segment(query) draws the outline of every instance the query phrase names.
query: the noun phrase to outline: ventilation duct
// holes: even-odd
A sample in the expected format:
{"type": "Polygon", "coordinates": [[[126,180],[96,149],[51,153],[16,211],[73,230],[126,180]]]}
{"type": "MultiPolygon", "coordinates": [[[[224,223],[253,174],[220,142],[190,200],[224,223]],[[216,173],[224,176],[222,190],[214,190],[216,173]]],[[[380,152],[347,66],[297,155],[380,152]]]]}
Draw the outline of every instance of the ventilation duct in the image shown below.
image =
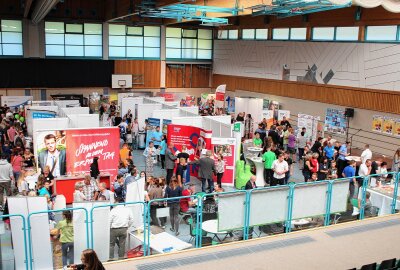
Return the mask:
{"type": "Polygon", "coordinates": [[[57,5],[60,0],[40,0],[36,3],[35,8],[32,14],[32,22],[35,24],[39,23],[40,21],[44,19],[49,12],[57,5]]]}

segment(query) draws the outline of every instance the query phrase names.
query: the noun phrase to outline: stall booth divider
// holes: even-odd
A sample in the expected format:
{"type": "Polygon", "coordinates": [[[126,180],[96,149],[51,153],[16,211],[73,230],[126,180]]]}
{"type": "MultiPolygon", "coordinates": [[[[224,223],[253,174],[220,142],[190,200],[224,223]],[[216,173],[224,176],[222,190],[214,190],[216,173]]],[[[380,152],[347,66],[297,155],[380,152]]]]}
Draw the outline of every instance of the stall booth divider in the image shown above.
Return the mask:
{"type": "Polygon", "coordinates": [[[26,217],[21,214],[8,214],[6,215],[0,215],[0,220],[2,220],[5,218],[21,218],[22,222],[23,241],[24,251],[24,259],[25,269],[28,270],[29,268],[28,249],[27,232],[26,217]]]}

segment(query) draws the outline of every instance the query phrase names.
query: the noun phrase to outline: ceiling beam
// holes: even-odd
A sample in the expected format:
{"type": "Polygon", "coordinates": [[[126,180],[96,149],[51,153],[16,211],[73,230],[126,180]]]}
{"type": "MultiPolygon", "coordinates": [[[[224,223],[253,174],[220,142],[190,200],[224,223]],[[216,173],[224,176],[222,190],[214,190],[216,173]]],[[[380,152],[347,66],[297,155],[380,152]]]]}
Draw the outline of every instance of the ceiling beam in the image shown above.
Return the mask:
{"type": "Polygon", "coordinates": [[[27,18],[29,14],[29,13],[33,0],[27,0],[25,1],[24,14],[24,18],[27,18]]]}

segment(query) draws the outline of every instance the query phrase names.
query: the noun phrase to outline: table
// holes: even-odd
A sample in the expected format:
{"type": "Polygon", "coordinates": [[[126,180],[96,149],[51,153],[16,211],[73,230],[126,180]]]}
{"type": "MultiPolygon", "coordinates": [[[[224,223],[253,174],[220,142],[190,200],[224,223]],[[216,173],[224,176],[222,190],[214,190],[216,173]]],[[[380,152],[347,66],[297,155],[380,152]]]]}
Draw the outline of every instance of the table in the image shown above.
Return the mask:
{"type": "Polygon", "coordinates": [[[248,147],[247,150],[249,153],[255,155],[253,156],[258,156],[258,154],[262,152],[263,148],[257,147],[248,147]]]}
{"type": "Polygon", "coordinates": [[[256,186],[259,187],[264,187],[265,183],[264,182],[264,163],[261,157],[250,157],[247,159],[254,163],[256,170],[256,186]]]}
{"type": "Polygon", "coordinates": [[[348,161],[349,161],[353,160],[357,162],[358,163],[362,162],[361,161],[361,157],[359,156],[348,156],[344,158],[348,161]]]}
{"type": "Polygon", "coordinates": [[[215,238],[220,242],[224,241],[229,233],[228,231],[218,231],[218,220],[216,219],[212,219],[214,220],[209,220],[202,223],[202,230],[206,231],[208,233],[214,234],[213,239],[215,238]],[[224,235],[223,239],[221,240],[219,236],[217,236],[221,234],[224,235]]]}
{"type": "MultiPolygon", "coordinates": [[[[374,189],[367,189],[367,193],[368,192],[371,194],[370,199],[372,206],[379,208],[378,216],[387,215],[387,214],[391,214],[391,209],[392,197],[382,193],[383,192],[379,192],[378,188],[374,189]]],[[[400,209],[400,202],[398,199],[396,202],[396,209],[400,209]]],[[[361,199],[361,193],[362,191],[360,187],[360,189],[359,196],[361,199]]]]}
{"type": "MultiPolygon", "coordinates": [[[[169,252],[178,251],[190,248],[192,247],[192,244],[185,242],[174,236],[166,232],[161,232],[163,233],[154,234],[150,234],[150,248],[159,253],[165,253],[169,252]]],[[[144,235],[142,231],[135,230],[128,233],[132,237],[133,237],[143,243],[144,235]]]]}

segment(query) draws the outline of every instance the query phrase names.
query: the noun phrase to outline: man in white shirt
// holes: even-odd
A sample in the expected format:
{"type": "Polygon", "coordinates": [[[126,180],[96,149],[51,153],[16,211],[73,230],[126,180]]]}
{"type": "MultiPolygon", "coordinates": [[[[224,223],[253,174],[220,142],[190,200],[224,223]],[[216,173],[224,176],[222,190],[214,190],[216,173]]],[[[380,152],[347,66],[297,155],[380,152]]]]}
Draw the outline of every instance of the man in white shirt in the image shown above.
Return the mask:
{"type": "Polygon", "coordinates": [[[278,184],[280,185],[284,185],[285,175],[287,171],[289,171],[288,163],[284,160],[284,155],[282,152],[280,155],[279,153],[278,159],[273,161],[272,165],[272,169],[274,173],[273,175],[273,179],[271,182],[271,186],[275,186],[278,184]]]}
{"type": "MultiPolygon", "coordinates": [[[[371,174],[372,165],[372,161],[369,159],[367,159],[366,162],[361,164],[359,168],[358,175],[362,177],[364,177],[363,178],[358,178],[357,181],[360,187],[363,183],[363,179],[365,177],[366,177],[371,174]]],[[[373,184],[371,180],[371,185],[373,184]]],[[[376,185],[376,180],[375,183],[376,185]]]]}
{"type": "MultiPolygon", "coordinates": [[[[118,247],[118,258],[123,259],[125,255],[125,248],[128,228],[133,224],[133,216],[131,210],[123,205],[118,205],[110,211],[110,253],[110,259],[114,259],[114,253],[115,243],[118,247]]],[[[118,198],[116,198],[116,203],[122,203],[122,201],[118,198]]]]}
{"type": "Polygon", "coordinates": [[[367,143],[364,148],[364,150],[361,155],[361,160],[363,165],[367,160],[372,159],[372,152],[369,148],[369,146],[367,143]]]}

